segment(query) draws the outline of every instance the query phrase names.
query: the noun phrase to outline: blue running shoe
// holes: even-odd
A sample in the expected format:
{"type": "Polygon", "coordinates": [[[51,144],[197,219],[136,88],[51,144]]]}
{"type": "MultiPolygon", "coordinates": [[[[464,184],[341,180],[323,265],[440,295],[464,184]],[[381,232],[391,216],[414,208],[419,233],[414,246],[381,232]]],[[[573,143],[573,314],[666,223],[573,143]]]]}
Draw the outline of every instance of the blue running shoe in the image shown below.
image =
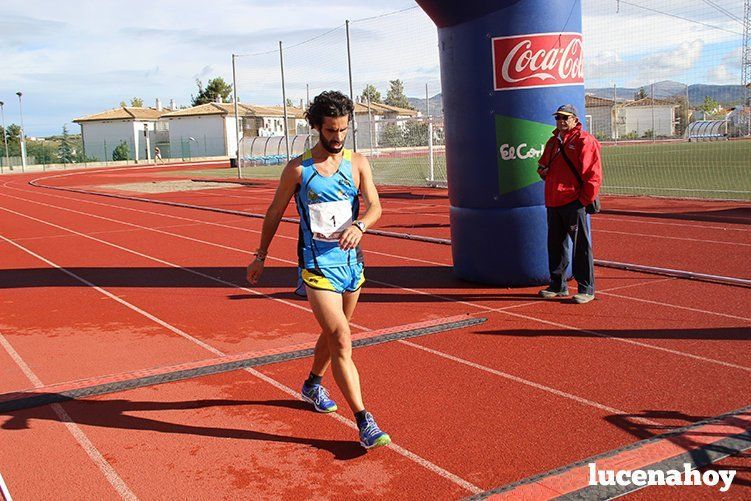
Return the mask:
{"type": "Polygon", "coordinates": [[[360,443],[364,448],[369,449],[391,444],[390,436],[381,430],[376,423],[371,413],[367,412],[365,418],[365,422],[359,429],[360,443]]]}
{"type": "Polygon", "coordinates": [[[304,400],[312,404],[317,412],[328,413],[336,411],[338,408],[335,402],[329,398],[329,393],[321,384],[311,385],[303,384],[301,395],[304,400]]]}

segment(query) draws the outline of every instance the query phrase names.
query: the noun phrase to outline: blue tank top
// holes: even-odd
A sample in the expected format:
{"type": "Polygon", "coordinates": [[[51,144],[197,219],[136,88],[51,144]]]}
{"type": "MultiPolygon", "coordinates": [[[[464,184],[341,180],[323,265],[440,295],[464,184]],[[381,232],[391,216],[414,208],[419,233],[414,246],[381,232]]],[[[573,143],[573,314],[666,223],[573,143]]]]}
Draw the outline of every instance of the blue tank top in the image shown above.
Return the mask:
{"type": "Polygon", "coordinates": [[[360,247],[346,251],[339,248],[338,241],[340,234],[357,219],[359,212],[358,190],[355,185],[352,173],[352,151],[344,148],[341,162],[336,172],[329,177],[322,176],[315,168],[311,151],[307,150],[302,156],[302,173],[300,185],[295,195],[295,199],[300,219],[298,243],[298,258],[300,266],[307,269],[318,269],[352,265],[364,261],[360,247]]]}

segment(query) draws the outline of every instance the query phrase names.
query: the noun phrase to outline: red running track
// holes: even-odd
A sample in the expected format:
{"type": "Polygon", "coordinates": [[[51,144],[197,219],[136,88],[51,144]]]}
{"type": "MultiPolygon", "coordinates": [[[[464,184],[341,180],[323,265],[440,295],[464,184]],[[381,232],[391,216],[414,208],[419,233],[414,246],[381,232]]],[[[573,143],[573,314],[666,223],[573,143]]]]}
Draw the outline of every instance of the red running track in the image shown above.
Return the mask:
{"type": "MultiPolygon", "coordinates": [[[[536,288],[502,289],[465,283],[451,276],[449,247],[369,235],[365,243],[368,283],[353,321],[356,333],[463,314],[489,319],[481,325],[355,350],[368,406],[394,439],[395,446],[366,453],[358,446],[350,412],[343,409],[335,416],[314,414],[295,395],[311,361],[303,359],[117,392],[55,405],[0,412],[0,470],[15,498],[316,497],[460,498],[487,491],[749,405],[747,388],[751,371],[749,289],[598,268],[598,301],[582,306],[537,300],[536,288]]],[[[317,332],[306,302],[289,293],[294,279],[296,225],[282,223],[263,283],[252,288],[243,283],[243,269],[260,230],[260,219],[30,187],[25,181],[36,176],[7,176],[0,191],[1,238],[0,387],[5,394],[83,379],[180,364],[251,351],[282,350],[315,340],[317,332]]],[[[261,212],[272,192],[240,187],[163,194],[170,200],[261,212]]],[[[691,497],[742,499],[751,495],[747,468],[725,496],[706,487],[650,488],[631,495],[659,499],[691,497]]],[[[385,196],[383,226],[403,224],[396,218],[411,210],[433,218],[446,203],[445,197],[415,199],[385,196]]],[[[120,169],[47,180],[80,187],[154,179],[146,168],[137,172],[120,169]]],[[[737,252],[746,261],[721,265],[740,277],[750,254],[742,245],[737,252]]],[[[618,233],[599,232],[597,253],[604,253],[618,233]]],[[[661,252],[643,257],[661,259],[674,244],[663,244],[661,252]]],[[[685,242],[701,254],[708,242],[685,242]]],[[[720,462],[744,467],[743,456],[720,462]]],[[[708,227],[703,240],[720,240],[708,227]]],[[[652,225],[659,228],[684,231],[682,226],[652,225]]],[[[331,396],[344,403],[334,385],[331,396]]]]}

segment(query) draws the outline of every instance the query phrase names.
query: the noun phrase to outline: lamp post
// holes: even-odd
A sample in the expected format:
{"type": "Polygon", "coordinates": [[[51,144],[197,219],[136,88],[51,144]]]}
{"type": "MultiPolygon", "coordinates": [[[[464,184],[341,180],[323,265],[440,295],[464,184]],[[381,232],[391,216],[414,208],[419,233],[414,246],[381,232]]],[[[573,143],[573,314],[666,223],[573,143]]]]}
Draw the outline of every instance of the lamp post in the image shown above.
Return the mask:
{"type": "Polygon", "coordinates": [[[19,100],[19,107],[21,127],[20,132],[20,142],[22,162],[22,172],[24,172],[26,167],[26,160],[27,162],[26,154],[25,135],[24,128],[22,110],[22,92],[18,91],[16,94],[19,100]]]}
{"type": "MultiPolygon", "coordinates": [[[[7,142],[7,132],[4,119],[4,111],[3,107],[5,102],[0,101],[0,117],[2,118],[3,138],[5,151],[6,163],[10,170],[12,170],[12,166],[10,164],[8,147],[7,142]]],[[[2,173],[2,169],[0,167],[0,173],[2,173]]]]}

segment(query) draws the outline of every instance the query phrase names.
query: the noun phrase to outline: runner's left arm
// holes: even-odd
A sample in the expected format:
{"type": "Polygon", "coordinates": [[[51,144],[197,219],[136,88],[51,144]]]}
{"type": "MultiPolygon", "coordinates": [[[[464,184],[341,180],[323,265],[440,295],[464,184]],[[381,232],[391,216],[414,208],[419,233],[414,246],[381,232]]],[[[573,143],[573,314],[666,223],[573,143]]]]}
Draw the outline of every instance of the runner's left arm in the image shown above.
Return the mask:
{"type": "MultiPolygon", "coordinates": [[[[362,195],[366,211],[357,219],[365,224],[366,229],[371,227],[377,222],[381,215],[382,211],[379,196],[373,180],[372,170],[367,158],[356,153],[354,158],[359,175],[359,189],[362,195]]],[[[363,235],[361,231],[355,226],[351,226],[342,233],[339,241],[340,247],[344,250],[355,248],[359,243],[363,235]]]]}

